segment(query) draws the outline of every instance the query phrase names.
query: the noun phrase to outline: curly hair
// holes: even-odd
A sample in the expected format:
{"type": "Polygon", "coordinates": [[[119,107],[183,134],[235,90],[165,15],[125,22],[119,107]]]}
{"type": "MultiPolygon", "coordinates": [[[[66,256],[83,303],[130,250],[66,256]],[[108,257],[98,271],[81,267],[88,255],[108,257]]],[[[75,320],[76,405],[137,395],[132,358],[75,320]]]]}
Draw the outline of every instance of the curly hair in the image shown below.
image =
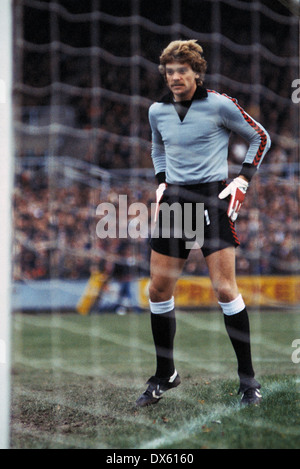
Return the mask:
{"type": "Polygon", "coordinates": [[[159,59],[160,59],[159,71],[164,77],[166,80],[166,70],[165,68],[166,64],[174,62],[186,63],[190,64],[192,70],[200,76],[196,80],[198,85],[202,85],[204,80],[205,74],[207,67],[207,63],[203,56],[203,50],[201,46],[197,44],[197,40],[190,39],[192,40],[176,40],[171,42],[163,51],[159,59]]]}

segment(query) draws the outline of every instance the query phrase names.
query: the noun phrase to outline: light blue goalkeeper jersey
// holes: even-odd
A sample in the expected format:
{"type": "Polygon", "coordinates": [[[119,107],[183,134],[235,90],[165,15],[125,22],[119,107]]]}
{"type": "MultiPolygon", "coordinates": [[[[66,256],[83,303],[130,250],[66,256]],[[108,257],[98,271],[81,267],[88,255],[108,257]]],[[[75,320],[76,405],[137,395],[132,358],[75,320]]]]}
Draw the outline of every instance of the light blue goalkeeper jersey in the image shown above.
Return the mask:
{"type": "Polygon", "coordinates": [[[235,132],[248,142],[249,146],[243,164],[242,173],[250,179],[253,174],[260,165],[271,144],[270,138],[264,127],[247,114],[238,104],[236,100],[225,95],[204,88],[198,87],[191,104],[183,120],[181,120],[174,106],[171,92],[160,102],[156,102],[149,107],[149,118],[152,134],[152,149],[151,154],[156,175],[164,172],[166,183],[183,185],[220,181],[228,178],[228,144],[231,131],[235,132]]]}

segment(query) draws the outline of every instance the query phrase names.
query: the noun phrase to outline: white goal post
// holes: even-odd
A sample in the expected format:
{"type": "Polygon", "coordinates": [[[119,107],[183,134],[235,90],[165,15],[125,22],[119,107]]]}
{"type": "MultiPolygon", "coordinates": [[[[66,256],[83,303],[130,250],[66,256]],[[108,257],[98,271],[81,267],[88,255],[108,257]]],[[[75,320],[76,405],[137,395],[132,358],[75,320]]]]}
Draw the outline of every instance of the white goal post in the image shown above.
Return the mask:
{"type": "Polygon", "coordinates": [[[11,235],[12,229],[11,216],[12,212],[11,207],[11,201],[13,174],[12,124],[12,0],[1,0],[0,28],[0,133],[0,165],[1,171],[0,194],[0,219],[1,223],[0,236],[0,449],[9,449],[10,394],[10,331],[11,277],[11,235]]]}

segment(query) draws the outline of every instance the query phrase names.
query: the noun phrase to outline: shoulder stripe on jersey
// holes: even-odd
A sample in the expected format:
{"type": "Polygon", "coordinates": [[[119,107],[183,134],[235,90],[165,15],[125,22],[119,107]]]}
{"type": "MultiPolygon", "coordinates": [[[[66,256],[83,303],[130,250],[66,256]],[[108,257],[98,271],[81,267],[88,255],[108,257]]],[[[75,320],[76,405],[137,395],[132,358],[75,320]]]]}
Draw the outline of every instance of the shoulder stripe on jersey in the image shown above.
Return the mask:
{"type": "MultiPolygon", "coordinates": [[[[237,100],[223,93],[222,96],[223,96],[231,100],[239,110],[248,124],[250,124],[253,129],[259,134],[261,142],[254,159],[252,163],[255,167],[259,164],[260,161],[266,147],[267,143],[267,136],[265,133],[257,124],[244,110],[238,103],[237,100]]],[[[214,93],[219,95],[221,94],[213,90],[208,90],[206,91],[214,93]]]]}

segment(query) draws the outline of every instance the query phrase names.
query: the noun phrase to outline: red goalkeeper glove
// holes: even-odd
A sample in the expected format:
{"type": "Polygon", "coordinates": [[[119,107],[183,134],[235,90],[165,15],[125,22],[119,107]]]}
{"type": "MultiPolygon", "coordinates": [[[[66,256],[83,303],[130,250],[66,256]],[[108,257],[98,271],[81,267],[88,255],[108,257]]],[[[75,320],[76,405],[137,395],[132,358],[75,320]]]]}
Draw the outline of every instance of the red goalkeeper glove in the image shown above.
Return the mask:
{"type": "Polygon", "coordinates": [[[234,222],[237,218],[238,214],[245,197],[246,192],[249,184],[246,180],[241,177],[236,177],[219,195],[219,199],[223,199],[230,195],[231,197],[228,208],[227,213],[228,217],[234,222]]]}
{"type": "Polygon", "coordinates": [[[160,202],[164,192],[167,186],[167,184],[165,183],[160,183],[156,191],[156,203],[154,221],[156,222],[158,215],[160,202]]]}

